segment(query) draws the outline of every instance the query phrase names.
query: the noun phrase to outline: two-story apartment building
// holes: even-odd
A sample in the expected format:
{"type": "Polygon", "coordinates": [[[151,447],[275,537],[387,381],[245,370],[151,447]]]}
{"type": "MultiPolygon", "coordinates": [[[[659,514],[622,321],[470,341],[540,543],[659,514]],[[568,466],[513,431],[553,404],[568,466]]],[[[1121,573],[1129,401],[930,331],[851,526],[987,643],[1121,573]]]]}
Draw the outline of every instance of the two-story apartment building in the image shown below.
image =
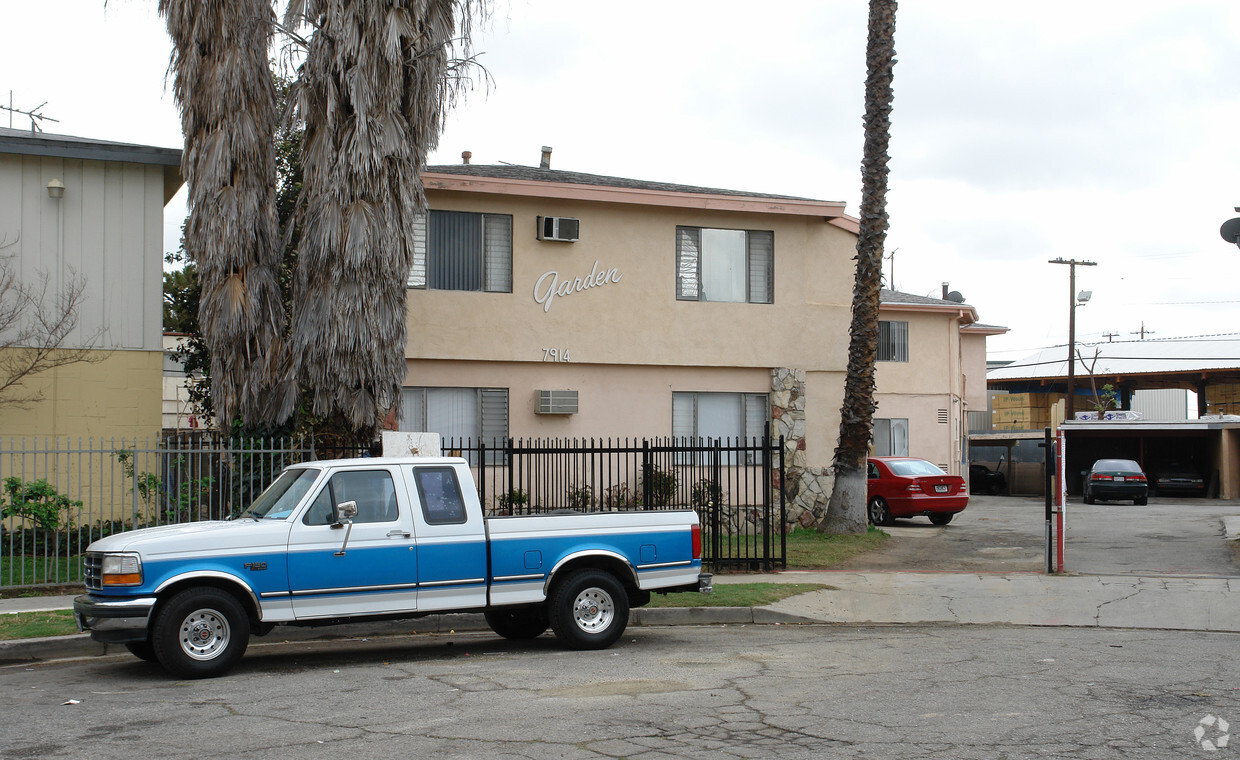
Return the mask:
{"type": "MultiPolygon", "coordinates": [[[[450,437],[578,438],[672,436],[724,437],[785,435],[789,465],[826,485],[837,436],[847,353],[857,227],[839,202],[665,184],[531,167],[464,164],[428,167],[424,178],[430,208],[408,283],[408,368],[400,429],[434,431],[450,437]]],[[[961,330],[977,320],[971,306],[934,299],[899,299],[885,291],[882,319],[903,325],[889,339],[893,353],[879,370],[879,410],[889,435],[904,435],[910,452],[961,471],[966,394],[963,361],[977,357],[976,375],[984,378],[984,350],[974,357],[961,330]]],[[[984,379],[978,394],[985,409],[984,379]]]]}
{"type": "MultiPolygon", "coordinates": [[[[181,185],[180,150],[0,128],[0,259],[30,292],[42,295],[51,312],[75,285],[80,291],[75,327],[61,345],[90,359],[24,378],[21,395],[39,400],[19,406],[0,403],[0,435],[80,438],[155,437],[161,429],[163,209],[181,185]]],[[[0,351],[24,351],[10,336],[0,336],[0,351]]]]}

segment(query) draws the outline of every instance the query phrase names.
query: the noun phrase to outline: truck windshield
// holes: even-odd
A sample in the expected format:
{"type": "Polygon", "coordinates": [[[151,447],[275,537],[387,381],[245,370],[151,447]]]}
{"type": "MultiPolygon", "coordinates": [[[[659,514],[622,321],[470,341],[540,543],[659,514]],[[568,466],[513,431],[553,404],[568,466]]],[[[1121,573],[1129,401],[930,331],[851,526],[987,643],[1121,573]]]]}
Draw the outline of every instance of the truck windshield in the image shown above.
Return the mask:
{"type": "Polygon", "coordinates": [[[312,469],[295,468],[284,471],[241,515],[255,518],[280,519],[287,518],[302,500],[317,478],[318,470],[312,469]]]}

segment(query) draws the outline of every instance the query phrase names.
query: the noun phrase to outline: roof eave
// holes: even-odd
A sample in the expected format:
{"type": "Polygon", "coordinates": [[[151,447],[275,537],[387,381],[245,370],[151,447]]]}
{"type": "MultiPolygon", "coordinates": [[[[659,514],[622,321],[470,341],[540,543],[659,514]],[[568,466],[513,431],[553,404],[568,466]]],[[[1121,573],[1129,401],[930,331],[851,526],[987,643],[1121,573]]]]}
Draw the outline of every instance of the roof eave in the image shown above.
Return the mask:
{"type": "Polygon", "coordinates": [[[426,190],[479,193],[525,197],[548,198],[680,208],[820,217],[832,221],[843,216],[845,203],[840,202],[769,198],[637,188],[630,188],[557,182],[447,174],[428,171],[421,176],[426,190]]]}

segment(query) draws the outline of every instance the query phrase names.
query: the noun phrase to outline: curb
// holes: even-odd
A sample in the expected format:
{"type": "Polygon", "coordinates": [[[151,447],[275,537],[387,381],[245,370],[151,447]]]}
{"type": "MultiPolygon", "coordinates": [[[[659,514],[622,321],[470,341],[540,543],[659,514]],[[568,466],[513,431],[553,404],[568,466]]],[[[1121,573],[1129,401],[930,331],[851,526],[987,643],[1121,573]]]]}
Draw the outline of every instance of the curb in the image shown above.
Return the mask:
{"type": "MultiPolygon", "coordinates": [[[[279,626],[266,636],[252,637],[251,644],[284,644],[358,639],[375,637],[486,631],[490,629],[481,613],[436,614],[420,618],[315,627],[279,626]]],[[[736,624],[803,624],[819,622],[808,618],[761,608],[728,607],[708,608],[639,608],[630,611],[629,626],[721,625],[736,624]]],[[[47,662],[57,660],[128,654],[124,644],[107,644],[93,641],[87,633],[64,636],[0,641],[0,667],[47,662]]]]}

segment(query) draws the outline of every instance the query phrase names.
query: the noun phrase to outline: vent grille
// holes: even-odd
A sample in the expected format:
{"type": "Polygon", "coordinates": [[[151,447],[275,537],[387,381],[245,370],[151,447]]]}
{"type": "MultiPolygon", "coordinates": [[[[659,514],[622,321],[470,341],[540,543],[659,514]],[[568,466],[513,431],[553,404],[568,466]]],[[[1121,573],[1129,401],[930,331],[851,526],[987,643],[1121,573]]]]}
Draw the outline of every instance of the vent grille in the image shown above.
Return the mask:
{"type": "Polygon", "coordinates": [[[102,554],[98,553],[89,553],[85,555],[84,564],[84,579],[85,585],[88,590],[97,591],[102,589],[101,571],[102,563],[102,554]]]}
{"type": "Polygon", "coordinates": [[[947,424],[949,420],[948,411],[947,409],[938,409],[938,422],[941,424],[947,424]]]}
{"type": "Polygon", "coordinates": [[[578,414],[578,390],[538,390],[538,402],[536,412],[539,414],[558,415],[578,414]]]}

